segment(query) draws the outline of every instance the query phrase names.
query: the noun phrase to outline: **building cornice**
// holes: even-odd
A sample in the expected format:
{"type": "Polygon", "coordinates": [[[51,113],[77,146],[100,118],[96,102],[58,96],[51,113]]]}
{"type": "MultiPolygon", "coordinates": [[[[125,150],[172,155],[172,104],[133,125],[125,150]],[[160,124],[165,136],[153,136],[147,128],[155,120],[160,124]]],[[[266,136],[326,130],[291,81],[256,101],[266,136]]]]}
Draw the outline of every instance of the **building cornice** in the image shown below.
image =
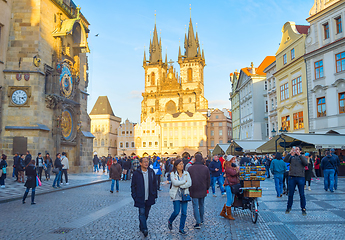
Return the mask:
{"type": "Polygon", "coordinates": [[[285,66],[274,73],[273,76],[276,77],[276,75],[279,75],[279,73],[287,69],[288,68],[293,66],[299,64],[299,60],[303,59],[304,55],[300,56],[299,58],[297,58],[293,61],[286,65],[285,66]]]}
{"type": "Polygon", "coordinates": [[[333,42],[323,46],[304,55],[304,57],[306,60],[313,57],[314,56],[318,54],[319,54],[324,51],[328,51],[332,49],[337,47],[343,43],[342,39],[343,40],[345,41],[345,37],[339,39],[335,41],[333,41],[333,42]]]}

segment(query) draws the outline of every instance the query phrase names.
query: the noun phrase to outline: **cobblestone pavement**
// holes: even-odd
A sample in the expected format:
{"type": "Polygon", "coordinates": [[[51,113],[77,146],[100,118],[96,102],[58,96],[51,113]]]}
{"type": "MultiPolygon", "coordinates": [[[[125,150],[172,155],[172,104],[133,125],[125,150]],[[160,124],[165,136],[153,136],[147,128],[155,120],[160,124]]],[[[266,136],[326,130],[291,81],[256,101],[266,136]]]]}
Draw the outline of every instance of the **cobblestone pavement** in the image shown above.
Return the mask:
{"type": "MultiPolygon", "coordinates": [[[[44,176],[42,176],[42,186],[36,188],[36,195],[37,195],[73,188],[87,185],[104,182],[105,181],[109,181],[108,174],[106,173],[99,172],[97,173],[88,173],[72,174],[68,174],[69,185],[61,184],[61,189],[56,189],[52,188],[53,181],[55,177],[55,173],[51,175],[51,181],[46,181],[44,176]]],[[[19,183],[15,181],[13,177],[9,177],[5,179],[5,188],[0,188],[0,203],[5,202],[21,199],[26,188],[23,183],[19,183]]],[[[63,175],[63,181],[65,184],[65,179],[63,175]]]]}
{"type": "MultiPolygon", "coordinates": [[[[172,211],[172,205],[168,195],[169,186],[163,185],[156,204],[152,207],[148,222],[149,234],[148,239],[296,239],[345,239],[345,235],[342,233],[345,226],[345,179],[339,179],[339,189],[334,193],[324,192],[322,181],[312,181],[312,191],[306,191],[307,201],[307,216],[302,216],[299,204],[299,197],[296,191],[293,208],[290,214],[285,214],[287,197],[276,198],[272,178],[261,183],[264,189],[263,197],[259,199],[259,216],[257,224],[253,224],[247,211],[238,210],[234,212],[235,221],[230,221],[218,216],[226,198],[220,196],[220,192],[217,188],[217,197],[207,196],[205,203],[205,223],[200,230],[192,229],[195,223],[192,212],[192,205],[188,203],[188,214],[186,224],[187,237],[178,234],[179,216],[173,224],[173,230],[169,231],[167,227],[167,221],[172,211]]],[[[139,231],[138,210],[133,207],[133,202],[130,195],[130,181],[120,181],[120,193],[110,193],[110,183],[108,182],[55,192],[38,196],[36,197],[37,205],[23,204],[18,200],[0,204],[2,219],[0,226],[0,233],[1,239],[145,239],[139,231]]]]}

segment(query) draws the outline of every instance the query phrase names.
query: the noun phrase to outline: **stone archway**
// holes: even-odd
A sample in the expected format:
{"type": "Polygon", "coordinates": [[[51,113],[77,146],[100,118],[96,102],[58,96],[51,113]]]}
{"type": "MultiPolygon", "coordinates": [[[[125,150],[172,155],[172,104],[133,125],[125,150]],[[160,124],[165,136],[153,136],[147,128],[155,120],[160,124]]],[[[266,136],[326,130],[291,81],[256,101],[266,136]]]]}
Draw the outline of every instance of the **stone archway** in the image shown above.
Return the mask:
{"type": "Polygon", "coordinates": [[[173,101],[171,100],[167,102],[165,108],[166,113],[172,114],[176,113],[176,103],[173,101]]]}

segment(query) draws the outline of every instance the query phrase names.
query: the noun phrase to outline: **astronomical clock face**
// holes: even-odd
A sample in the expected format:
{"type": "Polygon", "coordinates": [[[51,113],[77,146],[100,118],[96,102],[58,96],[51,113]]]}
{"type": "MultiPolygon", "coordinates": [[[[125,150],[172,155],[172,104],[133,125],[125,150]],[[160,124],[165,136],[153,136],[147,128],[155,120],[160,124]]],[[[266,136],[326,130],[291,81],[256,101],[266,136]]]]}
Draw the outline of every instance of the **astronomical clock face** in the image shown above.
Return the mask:
{"type": "Polygon", "coordinates": [[[23,90],[18,90],[14,91],[11,97],[13,103],[17,105],[21,105],[25,104],[28,98],[27,93],[23,90]]]}
{"type": "Polygon", "coordinates": [[[59,82],[60,80],[60,90],[63,96],[67,98],[71,96],[73,89],[73,81],[71,72],[67,63],[63,63],[62,66],[60,77],[59,82]]]}
{"type": "Polygon", "coordinates": [[[68,110],[64,110],[62,113],[62,119],[61,123],[62,133],[63,137],[67,140],[71,138],[72,133],[73,129],[73,120],[71,112],[68,110]]]}

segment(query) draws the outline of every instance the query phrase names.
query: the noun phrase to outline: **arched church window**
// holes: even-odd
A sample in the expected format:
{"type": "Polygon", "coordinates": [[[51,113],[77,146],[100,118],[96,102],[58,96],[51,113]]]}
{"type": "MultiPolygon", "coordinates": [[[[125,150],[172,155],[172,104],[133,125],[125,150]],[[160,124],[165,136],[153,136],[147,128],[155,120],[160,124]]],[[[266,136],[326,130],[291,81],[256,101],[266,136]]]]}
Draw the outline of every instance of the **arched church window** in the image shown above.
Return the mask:
{"type": "Polygon", "coordinates": [[[172,114],[176,113],[176,105],[174,101],[170,100],[166,105],[166,113],[172,114]]]}
{"type": "Polygon", "coordinates": [[[153,71],[151,74],[151,85],[155,85],[155,74],[153,71]]]}
{"type": "Polygon", "coordinates": [[[189,68],[188,71],[188,82],[192,82],[193,76],[192,68],[189,68]]]}
{"type": "Polygon", "coordinates": [[[103,148],[104,144],[104,139],[102,139],[101,141],[101,145],[103,148]]]}
{"type": "Polygon", "coordinates": [[[155,108],[151,107],[150,112],[153,113],[154,113],[154,109],[155,108]]]}
{"type": "Polygon", "coordinates": [[[189,97],[189,103],[193,102],[192,101],[191,97],[190,99],[189,97]]]}

